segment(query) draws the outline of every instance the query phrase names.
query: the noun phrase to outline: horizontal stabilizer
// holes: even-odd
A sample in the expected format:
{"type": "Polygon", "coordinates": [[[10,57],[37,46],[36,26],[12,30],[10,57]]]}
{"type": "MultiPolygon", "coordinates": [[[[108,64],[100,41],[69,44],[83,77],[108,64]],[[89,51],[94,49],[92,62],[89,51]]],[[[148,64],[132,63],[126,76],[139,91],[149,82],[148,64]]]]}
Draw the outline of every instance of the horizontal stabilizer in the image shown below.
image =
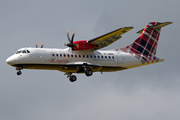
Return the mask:
{"type": "MultiPolygon", "coordinates": [[[[155,25],[148,24],[148,28],[152,28],[156,29],[161,28],[165,26],[173,23],[174,22],[162,22],[164,23],[159,23],[155,25]]],[[[136,33],[142,34],[140,33],[142,33],[144,29],[141,30],[136,33]]]]}

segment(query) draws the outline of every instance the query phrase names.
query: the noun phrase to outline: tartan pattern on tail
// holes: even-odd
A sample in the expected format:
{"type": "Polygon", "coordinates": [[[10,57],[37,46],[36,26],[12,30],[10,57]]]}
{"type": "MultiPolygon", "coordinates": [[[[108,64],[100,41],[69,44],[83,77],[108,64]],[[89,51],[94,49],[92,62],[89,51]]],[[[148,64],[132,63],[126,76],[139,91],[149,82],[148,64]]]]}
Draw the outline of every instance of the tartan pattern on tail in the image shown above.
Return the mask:
{"type": "Polygon", "coordinates": [[[156,22],[151,22],[147,24],[144,29],[143,32],[140,37],[135,40],[132,44],[123,48],[119,48],[122,50],[129,53],[134,54],[135,54],[136,58],[137,58],[144,64],[145,62],[150,63],[148,62],[158,61],[158,58],[155,57],[156,52],[157,48],[157,44],[159,39],[161,29],[160,28],[156,29],[147,27],[150,26],[155,25],[160,23],[156,22]]]}

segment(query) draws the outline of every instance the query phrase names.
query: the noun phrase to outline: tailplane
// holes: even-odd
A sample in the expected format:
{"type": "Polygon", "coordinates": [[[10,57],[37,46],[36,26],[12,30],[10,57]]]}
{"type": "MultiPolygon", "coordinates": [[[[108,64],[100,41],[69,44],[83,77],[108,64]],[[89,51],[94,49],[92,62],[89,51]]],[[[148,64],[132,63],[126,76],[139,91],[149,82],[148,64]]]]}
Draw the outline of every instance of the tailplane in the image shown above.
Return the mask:
{"type": "Polygon", "coordinates": [[[156,22],[151,22],[147,24],[144,29],[141,30],[136,33],[138,33],[142,34],[141,35],[141,36],[135,40],[132,44],[123,48],[120,49],[122,50],[129,53],[135,53],[138,58],[141,59],[145,59],[143,60],[144,62],[147,61],[149,59],[153,60],[158,59],[154,56],[156,55],[157,46],[160,34],[161,28],[172,23],[173,22],[162,22],[164,23],[156,22]]]}

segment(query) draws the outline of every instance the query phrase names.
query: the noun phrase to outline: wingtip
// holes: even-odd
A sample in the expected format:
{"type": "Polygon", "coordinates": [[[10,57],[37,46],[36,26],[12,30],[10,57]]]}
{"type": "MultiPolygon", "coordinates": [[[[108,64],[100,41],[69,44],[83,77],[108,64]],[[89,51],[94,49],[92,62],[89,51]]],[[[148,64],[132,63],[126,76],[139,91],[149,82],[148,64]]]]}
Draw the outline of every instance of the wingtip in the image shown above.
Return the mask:
{"type": "Polygon", "coordinates": [[[130,29],[133,29],[135,27],[131,26],[130,25],[130,29]]]}
{"type": "Polygon", "coordinates": [[[130,27],[122,27],[124,28],[133,29],[135,27],[132,26],[128,26],[130,27]]]}
{"type": "Polygon", "coordinates": [[[170,22],[164,22],[168,25],[174,23],[172,22],[168,21],[170,22]]]}
{"type": "Polygon", "coordinates": [[[172,24],[173,22],[168,21],[164,23],[172,24]]]}

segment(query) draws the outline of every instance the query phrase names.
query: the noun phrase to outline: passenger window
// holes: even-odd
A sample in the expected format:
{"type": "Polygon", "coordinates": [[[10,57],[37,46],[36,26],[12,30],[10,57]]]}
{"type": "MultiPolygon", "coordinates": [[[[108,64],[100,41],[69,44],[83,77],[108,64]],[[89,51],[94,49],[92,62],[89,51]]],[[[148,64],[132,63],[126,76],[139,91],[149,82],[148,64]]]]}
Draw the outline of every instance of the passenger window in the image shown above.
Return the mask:
{"type": "Polygon", "coordinates": [[[58,57],[58,54],[55,55],[58,57]]]}
{"type": "Polygon", "coordinates": [[[92,55],[90,55],[90,58],[92,58],[92,55]]]}
{"type": "Polygon", "coordinates": [[[54,54],[51,55],[54,57],[54,54]]]}
{"type": "Polygon", "coordinates": [[[81,55],[79,55],[79,58],[81,58],[81,55]]]}
{"type": "Polygon", "coordinates": [[[103,56],[100,57],[103,59],[103,56]]]}
{"type": "Polygon", "coordinates": [[[22,53],[26,53],[25,49],[24,51],[23,49],[22,53]]]}
{"type": "Polygon", "coordinates": [[[88,54],[87,57],[88,58],[89,58],[88,54]]]}
{"type": "Polygon", "coordinates": [[[95,58],[96,58],[95,54],[94,57],[95,58]]]}
{"type": "Polygon", "coordinates": [[[62,54],[60,54],[60,57],[62,57],[62,54]]]}
{"type": "Polygon", "coordinates": [[[109,59],[111,59],[111,56],[109,56],[109,59]]]}
{"type": "Polygon", "coordinates": [[[83,58],[85,58],[85,55],[83,55],[83,58]]]}
{"type": "Polygon", "coordinates": [[[100,56],[97,57],[100,58],[100,56]]]}
{"type": "Polygon", "coordinates": [[[71,55],[67,54],[68,57],[71,57],[69,56],[71,55]]]}
{"type": "Polygon", "coordinates": [[[66,57],[66,54],[64,54],[64,57],[66,57]]]}
{"type": "Polygon", "coordinates": [[[112,59],[114,59],[114,56],[112,56],[112,59]]]}
{"type": "Polygon", "coordinates": [[[73,54],[70,56],[73,57],[73,54]]]}
{"type": "Polygon", "coordinates": [[[105,56],[105,59],[107,59],[107,56],[105,56]]]}
{"type": "Polygon", "coordinates": [[[77,57],[77,55],[74,56],[77,57]]]}

